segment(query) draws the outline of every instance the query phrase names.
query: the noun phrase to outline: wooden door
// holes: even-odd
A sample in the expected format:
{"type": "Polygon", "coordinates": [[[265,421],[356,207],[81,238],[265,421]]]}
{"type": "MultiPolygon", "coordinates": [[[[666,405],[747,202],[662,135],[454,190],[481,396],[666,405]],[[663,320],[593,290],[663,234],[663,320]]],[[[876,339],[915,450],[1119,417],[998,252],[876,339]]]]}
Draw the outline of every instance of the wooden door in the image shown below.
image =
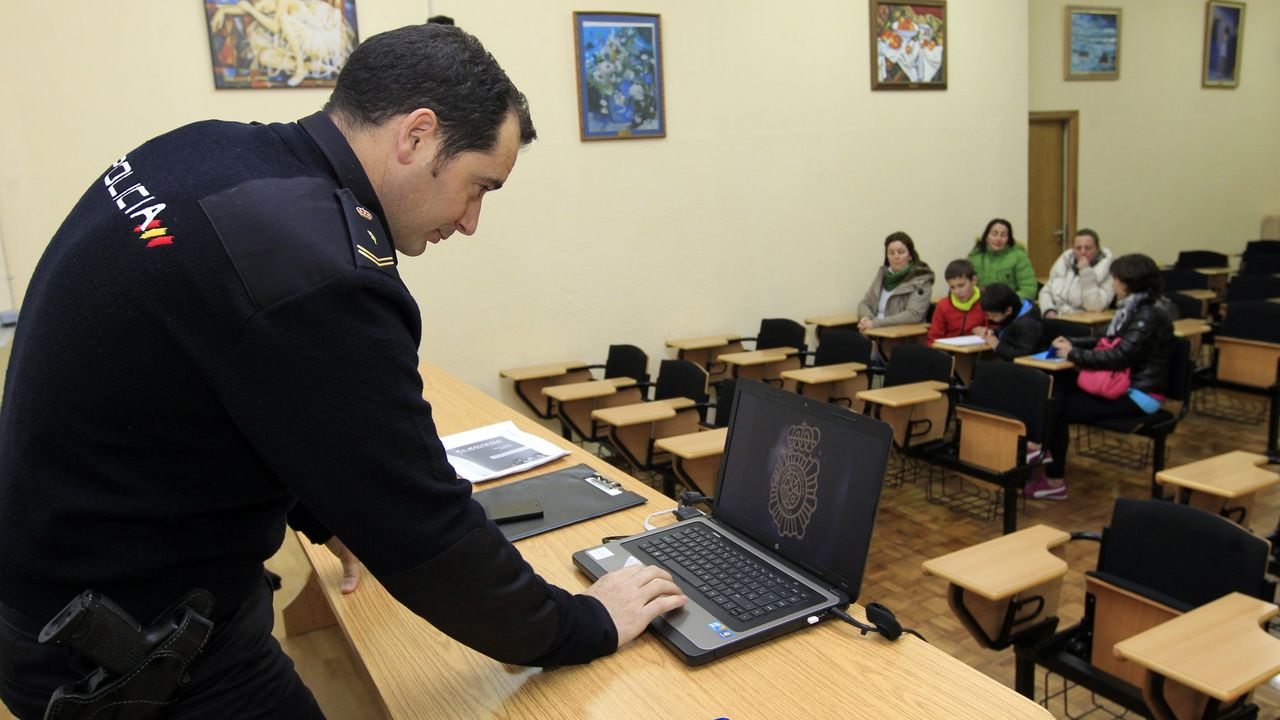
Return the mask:
{"type": "Polygon", "coordinates": [[[1078,113],[1074,111],[1058,112],[1034,112],[1030,114],[1028,169],[1028,228],[1026,236],[1027,250],[1037,276],[1042,279],[1047,277],[1054,261],[1070,245],[1072,233],[1076,230],[1076,185],[1078,146],[1078,113]]]}

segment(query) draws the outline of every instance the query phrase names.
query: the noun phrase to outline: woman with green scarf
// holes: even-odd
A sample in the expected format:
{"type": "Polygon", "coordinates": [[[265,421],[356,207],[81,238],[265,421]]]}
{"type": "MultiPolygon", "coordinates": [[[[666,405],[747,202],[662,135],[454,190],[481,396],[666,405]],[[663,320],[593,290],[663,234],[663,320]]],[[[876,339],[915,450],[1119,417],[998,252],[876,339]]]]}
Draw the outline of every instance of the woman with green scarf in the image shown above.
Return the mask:
{"type": "Polygon", "coordinates": [[[906,233],[898,231],[885,238],[884,264],[877,269],[876,275],[857,309],[859,331],[865,331],[871,328],[923,322],[930,305],[932,288],[935,278],[933,271],[919,258],[912,240],[906,233]]]}
{"type": "Polygon", "coordinates": [[[997,218],[990,221],[968,258],[976,270],[979,284],[982,288],[995,283],[1002,283],[1014,289],[1021,298],[1036,302],[1038,285],[1032,265],[1024,249],[1016,244],[1011,225],[1007,220],[997,218]]]}

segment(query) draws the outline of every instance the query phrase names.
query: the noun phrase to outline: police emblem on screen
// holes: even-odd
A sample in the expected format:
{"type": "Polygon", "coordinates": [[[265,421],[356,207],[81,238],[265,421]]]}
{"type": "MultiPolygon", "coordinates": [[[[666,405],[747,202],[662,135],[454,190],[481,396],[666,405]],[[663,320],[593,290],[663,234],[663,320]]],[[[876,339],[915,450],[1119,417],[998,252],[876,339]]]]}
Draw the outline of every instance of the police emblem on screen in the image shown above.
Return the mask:
{"type": "Polygon", "coordinates": [[[773,471],[770,483],[769,510],[780,536],[802,539],[817,506],[817,496],[820,462],[817,450],[821,437],[820,429],[805,423],[788,427],[786,434],[787,449],[783,450],[773,471]]]}

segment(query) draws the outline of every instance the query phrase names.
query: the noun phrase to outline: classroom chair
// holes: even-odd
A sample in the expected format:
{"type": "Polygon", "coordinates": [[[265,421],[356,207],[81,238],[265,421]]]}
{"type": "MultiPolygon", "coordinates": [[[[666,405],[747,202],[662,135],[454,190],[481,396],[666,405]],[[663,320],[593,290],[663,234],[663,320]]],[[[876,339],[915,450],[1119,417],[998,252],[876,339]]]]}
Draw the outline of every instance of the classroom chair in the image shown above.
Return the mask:
{"type": "Polygon", "coordinates": [[[1160,718],[1256,718],[1258,708],[1249,704],[1249,692],[1280,670],[1280,640],[1266,633],[1259,623],[1276,614],[1274,582],[1266,577],[1268,543],[1236,524],[1201,509],[1162,501],[1118,498],[1109,525],[1100,533],[1068,533],[1040,525],[925,562],[924,571],[948,580],[948,603],[959,621],[981,646],[995,650],[1014,647],[1017,691],[1034,700],[1037,665],[1142,716],[1160,718]],[[1061,631],[1057,611],[1062,578],[1069,568],[1061,556],[1066,542],[1087,539],[1100,543],[1096,569],[1087,573],[1083,620],[1061,631]]]}
{"type": "Polygon", "coordinates": [[[599,409],[592,412],[591,416],[594,427],[606,434],[612,448],[638,471],[653,471],[670,463],[670,454],[655,449],[655,441],[661,438],[691,433],[699,429],[707,404],[707,375],[705,370],[694,363],[683,360],[663,360],[653,387],[653,399],[631,404],[599,409]]]}
{"type": "Polygon", "coordinates": [[[706,366],[711,376],[748,377],[781,386],[780,374],[784,371],[801,367],[807,350],[805,339],[805,326],[787,318],[762,319],[757,336],[738,339],[738,343],[754,342],[754,350],[737,353],[720,353],[706,366]],[[788,348],[785,355],[774,357],[761,357],[761,351],[788,348]]]}
{"type": "Polygon", "coordinates": [[[1189,412],[1194,367],[1190,352],[1190,341],[1184,338],[1175,338],[1171,352],[1168,380],[1165,395],[1167,400],[1180,402],[1176,413],[1162,408],[1154,413],[1122,418],[1108,419],[1079,424],[1080,431],[1076,437],[1076,449],[1083,454],[1120,465],[1132,466],[1133,450],[1130,446],[1117,446],[1092,437],[1091,428],[1123,435],[1135,435],[1152,441],[1151,463],[1152,467],[1151,497],[1162,497],[1162,489],[1155,481],[1155,475],[1165,468],[1167,439],[1175,431],[1178,424],[1189,412]]]}
{"type": "Polygon", "coordinates": [[[1205,316],[1204,307],[1204,303],[1198,299],[1176,291],[1166,292],[1166,296],[1174,307],[1177,309],[1179,318],[1202,318],[1205,316]]]}
{"type": "Polygon", "coordinates": [[[588,364],[577,360],[500,370],[500,376],[513,380],[516,393],[523,403],[540,418],[549,419],[557,417],[556,400],[542,391],[549,387],[593,381],[592,370],[604,369],[603,379],[630,378],[640,385],[648,382],[647,355],[635,345],[618,344],[610,345],[605,364],[588,364]]]}
{"type": "MultiPolygon", "coordinates": [[[[1280,361],[1280,304],[1263,301],[1243,301],[1231,304],[1231,312],[1223,319],[1214,343],[1215,357],[1210,385],[1264,397],[1269,399],[1267,456],[1274,462],[1280,460],[1280,449],[1278,439],[1280,432],[1280,385],[1278,381],[1277,368],[1280,361]]],[[[1235,419],[1221,408],[1203,404],[1197,408],[1207,414],[1235,419]]]]}
{"type": "Polygon", "coordinates": [[[1209,279],[1207,275],[1197,272],[1192,268],[1176,267],[1161,270],[1162,284],[1165,292],[1171,292],[1183,290],[1202,289],[1209,289],[1209,279]]]}
{"type": "Polygon", "coordinates": [[[944,351],[913,345],[904,345],[897,348],[886,370],[883,387],[857,392],[854,400],[862,403],[862,413],[889,423],[893,427],[894,448],[897,461],[896,466],[886,478],[886,484],[892,487],[918,475],[918,465],[903,454],[903,450],[913,445],[931,442],[942,437],[950,418],[954,397],[951,390],[951,380],[954,370],[954,356],[944,351]]]}
{"type": "Polygon", "coordinates": [[[1228,255],[1214,251],[1202,250],[1188,250],[1180,252],[1173,267],[1191,269],[1211,267],[1228,267],[1228,255]]]}
{"type": "Polygon", "coordinates": [[[1233,278],[1228,284],[1226,294],[1226,301],[1229,305],[1242,301],[1261,301],[1273,298],[1280,298],[1280,278],[1269,274],[1241,274],[1233,278]]]}
{"type": "Polygon", "coordinates": [[[1246,254],[1242,256],[1239,268],[1239,275],[1268,275],[1280,273],[1280,254],[1246,254]]]}
{"type": "Polygon", "coordinates": [[[822,334],[816,351],[811,356],[814,365],[781,372],[781,379],[786,383],[785,387],[799,394],[826,402],[833,402],[851,408],[854,396],[860,391],[869,388],[872,369],[869,367],[872,349],[872,342],[860,333],[850,330],[827,330],[822,334]]]}
{"type": "Polygon", "coordinates": [[[1270,239],[1260,239],[1247,242],[1244,251],[1243,255],[1280,255],[1280,240],[1270,239]]]}
{"type": "Polygon", "coordinates": [[[1059,318],[1042,319],[1042,341],[1046,340],[1050,343],[1058,337],[1075,338],[1087,338],[1093,336],[1093,326],[1084,323],[1080,323],[1059,318]]]}
{"type": "Polygon", "coordinates": [[[955,409],[956,431],[950,440],[913,447],[910,452],[941,471],[930,473],[925,495],[930,502],[979,516],[990,521],[1003,506],[1003,533],[1016,531],[1017,502],[1025,485],[1041,462],[1027,463],[1027,443],[1043,443],[1049,419],[1053,381],[1051,374],[1013,363],[982,363],[977,366],[972,383],[955,409]]]}

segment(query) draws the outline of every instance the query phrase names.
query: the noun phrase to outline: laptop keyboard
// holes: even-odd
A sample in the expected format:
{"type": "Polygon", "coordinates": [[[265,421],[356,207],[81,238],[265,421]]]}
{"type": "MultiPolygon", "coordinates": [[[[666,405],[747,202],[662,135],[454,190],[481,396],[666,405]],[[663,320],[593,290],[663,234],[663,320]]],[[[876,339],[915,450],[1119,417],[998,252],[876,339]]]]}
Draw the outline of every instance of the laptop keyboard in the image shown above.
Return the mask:
{"type": "Polygon", "coordinates": [[[715,613],[734,630],[749,629],[806,606],[820,599],[814,592],[790,576],[778,573],[775,568],[751,554],[744,552],[718,533],[702,524],[695,523],[667,532],[652,535],[624,545],[634,554],[645,555],[693,588],[692,596],[701,594],[707,602],[700,603],[707,607],[718,606],[724,611],[715,613]]]}

